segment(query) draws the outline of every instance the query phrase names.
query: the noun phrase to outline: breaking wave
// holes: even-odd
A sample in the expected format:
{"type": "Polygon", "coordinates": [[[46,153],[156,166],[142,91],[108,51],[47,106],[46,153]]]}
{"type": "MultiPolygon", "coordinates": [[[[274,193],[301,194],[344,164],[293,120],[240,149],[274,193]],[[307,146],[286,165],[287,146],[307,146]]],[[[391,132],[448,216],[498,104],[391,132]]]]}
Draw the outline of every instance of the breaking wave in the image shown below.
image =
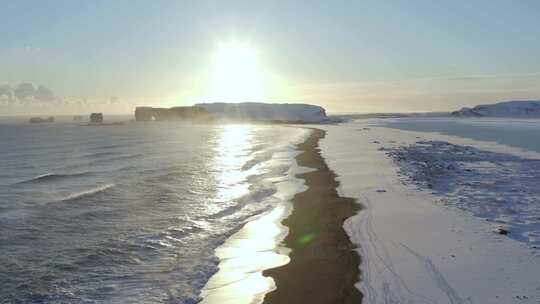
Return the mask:
{"type": "Polygon", "coordinates": [[[84,302],[115,303],[133,302],[156,303],[197,303],[200,299],[200,292],[211,276],[219,270],[219,259],[214,251],[248,223],[269,213],[284,200],[285,193],[297,187],[292,180],[290,187],[282,185],[290,179],[289,171],[294,164],[291,143],[305,135],[306,131],[282,127],[242,126],[140,125],[123,130],[129,134],[121,135],[113,128],[100,129],[100,136],[88,140],[87,128],[74,128],[67,138],[51,137],[47,132],[34,143],[51,145],[51,151],[24,156],[28,149],[26,145],[17,145],[19,159],[8,158],[0,152],[1,186],[0,200],[7,203],[0,208],[0,231],[4,232],[0,242],[3,249],[0,259],[0,281],[0,303],[80,303],[84,302]],[[15,263],[20,256],[26,263],[15,263]]]}
{"type": "Polygon", "coordinates": [[[100,186],[86,190],[74,193],[67,196],[61,199],[60,201],[68,201],[77,200],[83,198],[87,198],[95,195],[105,191],[115,186],[115,184],[105,184],[107,185],[100,186]]]}
{"type": "Polygon", "coordinates": [[[54,181],[69,178],[91,175],[93,173],[88,171],[86,172],[80,172],[76,173],[64,174],[49,173],[38,175],[29,179],[28,179],[15,183],[18,184],[35,183],[39,182],[43,182],[54,181]]]}

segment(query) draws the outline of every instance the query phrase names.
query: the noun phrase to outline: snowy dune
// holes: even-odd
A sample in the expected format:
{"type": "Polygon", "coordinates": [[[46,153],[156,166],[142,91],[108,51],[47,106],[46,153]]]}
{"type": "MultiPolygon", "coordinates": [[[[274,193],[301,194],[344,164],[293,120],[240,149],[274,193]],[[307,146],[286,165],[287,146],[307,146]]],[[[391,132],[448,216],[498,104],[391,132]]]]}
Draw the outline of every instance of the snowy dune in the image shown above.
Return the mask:
{"type": "MultiPolygon", "coordinates": [[[[367,208],[346,221],[344,225],[353,242],[359,246],[358,251],[362,257],[361,280],[357,286],[365,294],[365,303],[538,303],[540,299],[540,253],[529,244],[493,232],[501,224],[474,216],[471,212],[441,204],[441,196],[433,193],[433,189],[419,190],[417,184],[408,183],[405,176],[398,175],[400,167],[387,153],[386,149],[402,149],[421,140],[433,140],[450,142],[455,145],[468,146],[497,153],[510,153],[517,157],[534,157],[536,153],[523,154],[521,150],[448,136],[405,131],[373,126],[377,120],[361,120],[338,126],[323,126],[329,132],[321,142],[322,153],[329,165],[336,173],[341,184],[339,190],[341,195],[355,198],[367,208]]],[[[436,151],[423,151],[430,154],[436,151]]]]}

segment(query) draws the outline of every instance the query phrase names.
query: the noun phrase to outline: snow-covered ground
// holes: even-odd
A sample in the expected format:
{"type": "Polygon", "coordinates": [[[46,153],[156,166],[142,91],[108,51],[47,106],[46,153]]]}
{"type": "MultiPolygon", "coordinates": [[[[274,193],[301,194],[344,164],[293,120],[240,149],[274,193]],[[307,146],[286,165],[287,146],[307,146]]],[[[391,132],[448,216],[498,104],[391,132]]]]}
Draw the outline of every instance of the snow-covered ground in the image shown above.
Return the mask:
{"type": "Polygon", "coordinates": [[[414,144],[381,149],[396,161],[400,167],[399,174],[404,177],[405,182],[414,184],[424,189],[432,189],[443,205],[451,205],[472,213],[477,216],[501,225],[498,231],[507,231],[510,237],[536,246],[540,245],[540,159],[524,158],[512,155],[481,150],[470,146],[457,145],[442,141],[419,141],[414,144]]]}
{"type": "Polygon", "coordinates": [[[357,284],[365,296],[366,303],[540,303],[540,250],[533,248],[536,241],[534,233],[522,238],[493,232],[502,225],[500,221],[510,224],[509,230],[534,232],[534,217],[539,214],[538,198],[540,191],[533,186],[538,179],[538,162],[524,159],[540,159],[539,154],[496,144],[437,134],[398,130],[377,126],[378,120],[359,120],[341,125],[323,127],[329,132],[321,142],[322,154],[338,176],[340,194],[358,199],[366,208],[345,222],[345,227],[362,258],[361,281],[357,284]],[[427,160],[436,160],[431,168],[443,168],[440,170],[426,169],[427,160]]]}
{"type": "Polygon", "coordinates": [[[466,107],[452,113],[453,116],[462,117],[517,117],[530,118],[534,117],[536,118],[540,117],[540,101],[536,100],[519,100],[515,101],[511,101],[501,102],[493,104],[479,105],[472,108],[468,108],[466,107]]]}

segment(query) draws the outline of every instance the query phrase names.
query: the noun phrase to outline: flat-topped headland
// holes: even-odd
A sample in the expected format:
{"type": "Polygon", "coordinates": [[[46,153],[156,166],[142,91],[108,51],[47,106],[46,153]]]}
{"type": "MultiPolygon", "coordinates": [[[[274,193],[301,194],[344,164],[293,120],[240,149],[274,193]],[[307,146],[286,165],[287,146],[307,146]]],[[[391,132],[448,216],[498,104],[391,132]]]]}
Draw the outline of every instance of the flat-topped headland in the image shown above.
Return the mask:
{"type": "Polygon", "coordinates": [[[305,123],[321,123],[329,121],[325,109],[319,106],[306,104],[276,104],[247,102],[245,103],[203,103],[185,107],[160,108],[146,107],[137,107],[135,111],[135,121],[184,121],[207,122],[251,122],[300,124],[305,123]]]}
{"type": "Polygon", "coordinates": [[[135,121],[159,121],[182,120],[199,120],[206,121],[210,120],[210,113],[205,109],[201,107],[191,106],[186,107],[159,108],[147,107],[137,107],[135,111],[135,121]]]}

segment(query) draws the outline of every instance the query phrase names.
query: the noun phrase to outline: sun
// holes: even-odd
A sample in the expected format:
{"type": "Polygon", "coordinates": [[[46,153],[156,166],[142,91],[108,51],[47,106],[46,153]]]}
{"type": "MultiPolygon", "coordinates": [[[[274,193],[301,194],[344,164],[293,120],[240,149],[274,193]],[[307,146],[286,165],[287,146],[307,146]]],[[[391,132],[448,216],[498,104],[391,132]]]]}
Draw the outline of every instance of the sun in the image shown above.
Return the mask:
{"type": "Polygon", "coordinates": [[[259,61],[259,51],[247,41],[232,40],[220,43],[214,56],[211,95],[217,101],[233,102],[248,101],[260,101],[264,98],[265,92],[262,66],[259,61]]]}

